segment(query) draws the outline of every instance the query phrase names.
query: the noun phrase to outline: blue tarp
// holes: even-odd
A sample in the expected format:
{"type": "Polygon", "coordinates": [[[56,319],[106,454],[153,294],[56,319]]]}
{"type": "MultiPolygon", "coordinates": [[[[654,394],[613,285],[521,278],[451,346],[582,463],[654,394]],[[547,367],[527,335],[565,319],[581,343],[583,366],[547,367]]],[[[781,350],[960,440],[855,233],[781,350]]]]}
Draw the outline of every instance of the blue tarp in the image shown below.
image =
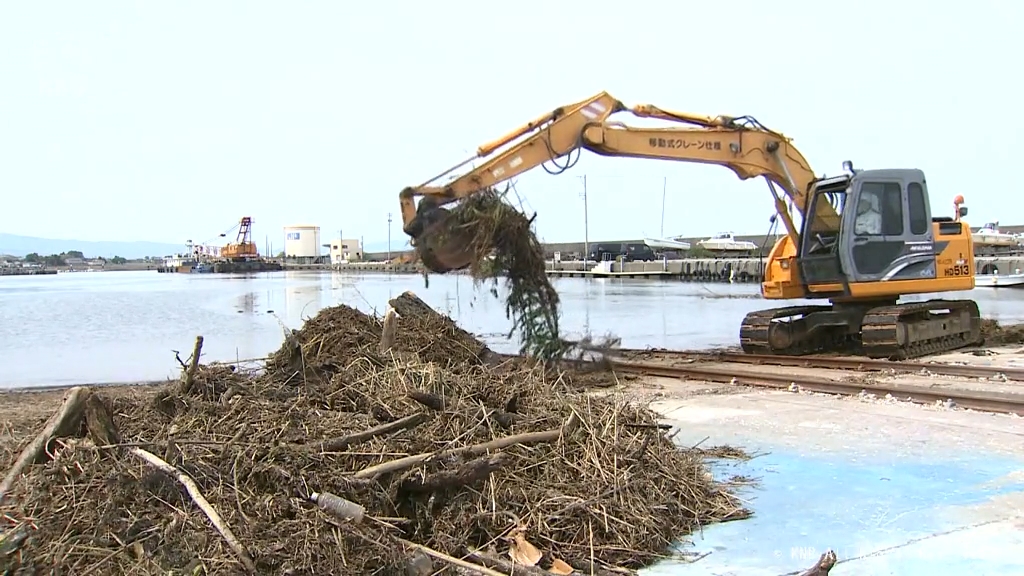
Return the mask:
{"type": "Polygon", "coordinates": [[[1016,476],[1024,467],[1024,461],[978,452],[950,452],[946,447],[927,457],[832,453],[802,453],[790,447],[761,444],[756,450],[767,453],[746,462],[717,462],[713,470],[718,477],[741,475],[760,479],[757,486],[739,491],[756,515],[750,519],[710,526],[692,537],[692,545],[681,546],[689,554],[710,553],[694,563],[666,562],[643,571],[651,575],[710,575],[777,576],[806,570],[830,547],[841,561],[831,572],[831,576],[898,574],[902,576],[948,574],[1024,574],[1024,537],[1011,519],[1020,513],[1013,507],[1004,511],[997,505],[983,506],[997,498],[1011,499],[1024,491],[1024,476],[1016,476]]]}

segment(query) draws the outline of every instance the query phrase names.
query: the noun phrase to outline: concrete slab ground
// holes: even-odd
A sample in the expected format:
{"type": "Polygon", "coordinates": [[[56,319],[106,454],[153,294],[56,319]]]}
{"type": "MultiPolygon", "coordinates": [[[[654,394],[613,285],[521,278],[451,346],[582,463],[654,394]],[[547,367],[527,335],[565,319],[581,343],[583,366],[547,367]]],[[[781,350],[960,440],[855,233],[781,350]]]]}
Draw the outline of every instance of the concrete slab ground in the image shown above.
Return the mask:
{"type": "Polygon", "coordinates": [[[680,429],[675,439],[682,445],[732,445],[760,455],[746,462],[726,462],[717,466],[716,474],[759,477],[759,486],[740,492],[756,515],[746,520],[711,526],[694,536],[689,552],[708,555],[691,564],[663,563],[643,572],[651,575],[780,576],[809,568],[829,547],[837,553],[840,563],[830,572],[834,576],[863,575],[1024,574],[1024,418],[861,398],[759,391],[728,394],[708,392],[653,399],[652,407],[680,429]]]}

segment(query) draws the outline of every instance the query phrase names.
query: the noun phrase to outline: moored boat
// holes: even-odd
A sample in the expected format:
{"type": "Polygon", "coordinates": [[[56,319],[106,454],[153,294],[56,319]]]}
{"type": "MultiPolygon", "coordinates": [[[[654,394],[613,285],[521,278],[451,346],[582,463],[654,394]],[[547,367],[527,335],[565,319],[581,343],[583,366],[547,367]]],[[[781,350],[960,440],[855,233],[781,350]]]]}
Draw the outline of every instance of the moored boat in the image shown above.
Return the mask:
{"type": "Polygon", "coordinates": [[[698,246],[708,251],[723,252],[747,252],[757,250],[757,246],[754,242],[737,240],[732,232],[726,232],[714,235],[710,238],[698,242],[698,246]]]}

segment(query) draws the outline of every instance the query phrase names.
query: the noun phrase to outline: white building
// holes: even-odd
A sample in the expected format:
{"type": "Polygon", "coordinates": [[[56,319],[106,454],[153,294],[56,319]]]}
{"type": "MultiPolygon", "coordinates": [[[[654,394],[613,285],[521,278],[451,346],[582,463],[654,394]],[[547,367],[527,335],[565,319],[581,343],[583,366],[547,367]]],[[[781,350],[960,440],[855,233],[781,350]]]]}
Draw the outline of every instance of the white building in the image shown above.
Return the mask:
{"type": "Polygon", "coordinates": [[[284,251],[286,259],[308,262],[314,261],[321,256],[320,226],[308,225],[285,226],[284,231],[285,236],[284,251]]]}
{"type": "Polygon", "coordinates": [[[342,264],[342,263],[362,260],[363,254],[361,243],[359,239],[333,239],[330,244],[330,256],[332,265],[342,264]]]}

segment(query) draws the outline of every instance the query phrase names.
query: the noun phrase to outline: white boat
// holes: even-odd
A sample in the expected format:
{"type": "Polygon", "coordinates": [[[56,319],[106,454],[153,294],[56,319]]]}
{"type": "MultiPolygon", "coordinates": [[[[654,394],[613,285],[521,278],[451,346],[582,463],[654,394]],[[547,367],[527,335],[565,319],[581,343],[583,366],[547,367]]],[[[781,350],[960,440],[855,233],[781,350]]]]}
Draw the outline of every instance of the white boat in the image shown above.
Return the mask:
{"type": "Polygon", "coordinates": [[[177,269],[184,266],[189,267],[195,266],[199,261],[194,254],[182,253],[178,253],[164,258],[164,267],[172,269],[177,269]]]}
{"type": "Polygon", "coordinates": [[[754,242],[736,240],[734,234],[729,232],[714,235],[708,239],[698,242],[698,246],[710,251],[724,252],[725,251],[742,251],[744,252],[757,250],[757,246],[754,242]]]}
{"type": "Polygon", "coordinates": [[[985,246],[1014,247],[1019,245],[1019,241],[1016,235],[999,231],[998,222],[987,223],[976,232],[972,233],[972,238],[974,243],[985,246]]]}
{"type": "Polygon", "coordinates": [[[983,274],[975,276],[975,287],[981,287],[998,288],[1002,287],[1007,288],[1024,288],[1024,273],[1018,272],[1006,275],[992,274],[983,274]]]}
{"type": "Polygon", "coordinates": [[[645,238],[643,243],[652,248],[658,248],[668,250],[688,250],[692,247],[689,242],[667,239],[645,238]]]}

